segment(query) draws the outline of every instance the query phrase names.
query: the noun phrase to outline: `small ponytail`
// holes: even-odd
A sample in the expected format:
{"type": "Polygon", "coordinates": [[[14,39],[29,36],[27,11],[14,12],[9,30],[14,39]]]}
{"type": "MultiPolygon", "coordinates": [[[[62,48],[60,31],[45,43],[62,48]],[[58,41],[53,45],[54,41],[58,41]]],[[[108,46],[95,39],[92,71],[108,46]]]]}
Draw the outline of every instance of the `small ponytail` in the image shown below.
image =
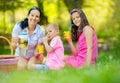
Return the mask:
{"type": "Polygon", "coordinates": [[[22,22],[21,20],[20,26],[23,30],[25,28],[28,27],[28,18],[25,18],[22,22]]]}

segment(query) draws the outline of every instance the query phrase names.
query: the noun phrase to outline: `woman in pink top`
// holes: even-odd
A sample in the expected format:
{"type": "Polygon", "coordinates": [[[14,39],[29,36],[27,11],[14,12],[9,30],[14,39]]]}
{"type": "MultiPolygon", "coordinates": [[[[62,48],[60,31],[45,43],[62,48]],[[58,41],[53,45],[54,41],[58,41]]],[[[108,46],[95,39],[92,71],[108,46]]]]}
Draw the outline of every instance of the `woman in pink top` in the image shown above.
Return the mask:
{"type": "Polygon", "coordinates": [[[66,65],[78,68],[80,68],[84,66],[89,66],[96,63],[96,62],[98,55],[97,37],[95,32],[93,28],[89,25],[88,21],[84,13],[81,9],[74,9],[70,12],[71,16],[72,27],[71,30],[71,37],[69,38],[68,39],[65,33],[64,36],[64,37],[68,42],[70,46],[71,51],[73,55],[71,56],[66,57],[66,65]],[[77,43],[76,49],[74,46],[72,41],[76,41],[77,43]]]}
{"type": "Polygon", "coordinates": [[[47,36],[42,39],[45,49],[47,53],[47,55],[46,60],[44,64],[33,64],[33,68],[37,69],[38,70],[47,70],[48,69],[57,70],[63,67],[64,67],[64,60],[63,62],[64,58],[64,49],[63,44],[59,35],[59,29],[58,25],[54,24],[49,24],[46,28],[47,36]],[[48,42],[48,38],[50,41],[51,42],[48,42]]]}

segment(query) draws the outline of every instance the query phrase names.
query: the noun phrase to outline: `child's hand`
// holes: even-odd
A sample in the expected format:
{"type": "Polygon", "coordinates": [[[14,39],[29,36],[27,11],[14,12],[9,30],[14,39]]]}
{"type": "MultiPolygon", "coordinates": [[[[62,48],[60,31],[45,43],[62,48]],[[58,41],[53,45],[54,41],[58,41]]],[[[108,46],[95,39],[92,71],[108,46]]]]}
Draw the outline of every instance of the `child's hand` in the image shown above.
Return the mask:
{"type": "Polygon", "coordinates": [[[48,37],[46,36],[42,38],[43,45],[44,44],[48,42],[48,37]]]}

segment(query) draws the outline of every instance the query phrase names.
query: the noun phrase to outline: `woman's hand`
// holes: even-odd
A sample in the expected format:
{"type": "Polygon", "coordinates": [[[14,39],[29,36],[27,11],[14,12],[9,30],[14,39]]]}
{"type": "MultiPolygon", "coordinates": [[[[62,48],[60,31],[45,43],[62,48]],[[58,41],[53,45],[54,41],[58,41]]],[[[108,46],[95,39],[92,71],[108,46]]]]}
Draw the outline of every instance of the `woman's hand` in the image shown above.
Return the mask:
{"type": "Polygon", "coordinates": [[[20,41],[20,38],[18,37],[13,37],[11,41],[12,48],[15,49],[16,49],[17,45],[20,41]]]}
{"type": "Polygon", "coordinates": [[[66,42],[68,42],[72,41],[71,37],[71,33],[68,31],[64,31],[64,39],[68,41],[66,42]]]}
{"type": "Polygon", "coordinates": [[[77,52],[76,48],[75,48],[71,38],[71,33],[68,31],[64,31],[64,37],[67,41],[69,44],[71,51],[73,55],[77,56],[77,52]]]}

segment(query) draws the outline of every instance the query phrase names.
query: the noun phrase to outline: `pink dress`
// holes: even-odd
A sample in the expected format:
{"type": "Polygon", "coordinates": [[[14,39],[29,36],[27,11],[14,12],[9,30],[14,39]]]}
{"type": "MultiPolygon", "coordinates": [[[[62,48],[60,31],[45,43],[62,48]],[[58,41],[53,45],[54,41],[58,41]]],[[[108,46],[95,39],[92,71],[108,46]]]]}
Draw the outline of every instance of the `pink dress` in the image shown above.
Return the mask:
{"type": "MultiPolygon", "coordinates": [[[[82,33],[79,37],[78,42],[78,55],[76,56],[72,55],[74,56],[70,56],[66,57],[66,64],[67,64],[73,67],[79,68],[83,67],[86,61],[87,48],[85,35],[83,31],[82,33]]],[[[98,56],[98,50],[97,41],[98,43],[97,38],[95,31],[94,34],[93,39],[94,37],[93,44],[93,48],[92,57],[91,64],[95,64],[96,61],[98,56]]]]}
{"type": "Polygon", "coordinates": [[[63,62],[64,58],[64,49],[63,44],[60,37],[58,36],[57,36],[51,40],[50,45],[53,49],[53,52],[48,53],[47,55],[46,62],[47,66],[51,69],[57,70],[63,67],[64,67],[64,60],[63,62]]]}

